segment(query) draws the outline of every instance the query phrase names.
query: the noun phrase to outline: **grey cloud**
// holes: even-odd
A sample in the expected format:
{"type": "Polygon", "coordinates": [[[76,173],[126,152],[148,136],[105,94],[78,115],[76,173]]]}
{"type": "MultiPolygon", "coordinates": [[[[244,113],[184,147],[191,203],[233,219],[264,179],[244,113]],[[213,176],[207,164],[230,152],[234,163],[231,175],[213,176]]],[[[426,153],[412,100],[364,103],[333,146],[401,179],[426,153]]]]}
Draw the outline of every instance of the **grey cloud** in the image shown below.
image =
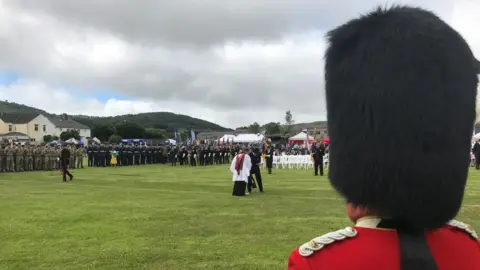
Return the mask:
{"type": "MultiPolygon", "coordinates": [[[[286,109],[302,115],[313,115],[324,116],[325,104],[323,96],[323,51],[304,55],[291,55],[272,63],[257,58],[251,61],[229,62],[216,51],[227,40],[255,40],[259,42],[275,42],[289,34],[298,45],[298,50],[302,50],[305,40],[295,36],[310,29],[326,30],[356,14],[385,1],[375,0],[313,1],[309,0],[275,1],[271,0],[257,1],[220,0],[216,1],[148,0],[137,1],[127,0],[86,0],[82,1],[48,0],[10,0],[7,5],[40,17],[40,26],[30,26],[20,23],[9,25],[12,29],[2,37],[0,44],[0,68],[18,71],[22,76],[35,78],[57,86],[73,85],[86,91],[101,88],[111,89],[133,97],[163,101],[168,100],[192,102],[225,114],[228,121],[240,121],[243,116],[237,112],[243,109],[262,113],[258,118],[280,114],[281,118],[286,109]],[[62,58],[53,41],[55,33],[67,36],[69,32],[84,32],[89,30],[102,31],[106,34],[112,34],[128,42],[133,48],[125,62],[116,64],[97,70],[83,60],[62,58]],[[50,21],[49,16],[54,16],[57,20],[50,21]]],[[[418,0],[417,4],[424,4],[446,14],[451,1],[418,0]]],[[[317,41],[322,39],[321,35],[313,38],[317,41]]]]}
{"type": "MultiPolygon", "coordinates": [[[[205,46],[222,43],[228,40],[238,41],[251,39],[268,41],[272,39],[280,38],[286,34],[296,33],[311,29],[321,29],[326,30],[361,12],[367,11],[376,5],[387,2],[383,0],[373,0],[363,1],[353,0],[331,1],[293,0],[259,0],[255,1],[223,0],[208,0],[204,1],[186,0],[144,0],[140,1],[124,0],[92,0],[76,1],[54,0],[9,0],[7,4],[32,11],[41,11],[73,23],[111,32],[133,43],[138,43],[146,45],[166,45],[205,46]]],[[[448,6],[451,0],[414,0],[396,2],[439,7],[448,6]]]]}

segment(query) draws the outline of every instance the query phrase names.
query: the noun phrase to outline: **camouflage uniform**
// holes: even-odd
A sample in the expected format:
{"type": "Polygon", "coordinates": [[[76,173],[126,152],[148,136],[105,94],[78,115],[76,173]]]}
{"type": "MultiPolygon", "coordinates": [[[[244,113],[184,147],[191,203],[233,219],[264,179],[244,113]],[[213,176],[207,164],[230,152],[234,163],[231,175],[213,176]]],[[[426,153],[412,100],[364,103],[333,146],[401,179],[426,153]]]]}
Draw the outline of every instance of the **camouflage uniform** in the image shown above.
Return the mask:
{"type": "Polygon", "coordinates": [[[83,162],[84,152],[84,148],[80,147],[79,146],[77,150],[76,148],[75,156],[76,154],[76,168],[83,168],[83,162]]]}
{"type": "Polygon", "coordinates": [[[5,170],[5,152],[4,147],[2,144],[0,147],[0,172],[4,172],[5,170]]]}
{"type": "Polygon", "coordinates": [[[75,147],[73,145],[69,145],[71,146],[68,146],[68,150],[69,150],[71,154],[70,153],[69,166],[70,169],[74,169],[76,164],[75,163],[75,147]]]}
{"type": "Polygon", "coordinates": [[[58,148],[54,150],[54,155],[55,165],[54,169],[56,170],[60,169],[60,158],[61,150],[62,149],[58,148]]]}
{"type": "Polygon", "coordinates": [[[35,170],[41,170],[42,168],[42,163],[43,159],[42,154],[42,147],[41,149],[39,145],[34,151],[34,164],[35,170]]]}
{"type": "Polygon", "coordinates": [[[13,146],[7,146],[6,150],[5,148],[6,160],[6,165],[5,167],[6,171],[11,172],[15,171],[14,162],[14,156],[15,152],[13,146]]]}
{"type": "Polygon", "coordinates": [[[26,157],[27,159],[26,163],[27,165],[26,169],[29,171],[33,171],[33,150],[32,146],[29,146],[27,149],[27,153],[26,157]]]}
{"type": "Polygon", "coordinates": [[[50,150],[48,146],[45,146],[44,150],[43,148],[42,150],[43,162],[44,162],[43,166],[43,170],[50,170],[50,150]]]}
{"type": "Polygon", "coordinates": [[[48,165],[47,170],[53,170],[55,161],[54,160],[54,152],[53,154],[54,150],[51,148],[53,147],[49,147],[47,150],[48,161],[48,165]]]}
{"type": "Polygon", "coordinates": [[[24,169],[24,148],[23,150],[22,146],[17,146],[16,153],[16,171],[23,171],[24,169]]]}

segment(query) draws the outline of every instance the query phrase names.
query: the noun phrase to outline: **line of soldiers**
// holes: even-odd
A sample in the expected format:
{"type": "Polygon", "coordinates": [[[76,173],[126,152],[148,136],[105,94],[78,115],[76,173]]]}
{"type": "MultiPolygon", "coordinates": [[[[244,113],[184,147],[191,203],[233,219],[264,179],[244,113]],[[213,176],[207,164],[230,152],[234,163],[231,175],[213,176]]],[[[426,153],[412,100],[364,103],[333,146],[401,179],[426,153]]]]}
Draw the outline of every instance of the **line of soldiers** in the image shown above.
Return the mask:
{"type": "MultiPolygon", "coordinates": [[[[0,147],[0,172],[11,172],[34,171],[46,171],[57,170],[60,168],[59,163],[59,159],[61,148],[56,146],[40,146],[12,144],[2,144],[0,147]]],[[[83,159],[85,152],[85,148],[72,146],[68,146],[71,153],[70,162],[70,168],[83,168],[83,159]]]]}
{"type": "Polygon", "coordinates": [[[165,164],[168,162],[173,166],[179,165],[202,166],[217,164],[225,164],[229,163],[231,158],[239,151],[239,147],[211,147],[203,145],[195,146],[155,146],[133,145],[98,145],[87,146],[86,151],[88,159],[88,167],[107,167],[111,165],[113,152],[117,154],[116,158],[117,166],[127,166],[153,164],[165,164]]]}
{"type": "Polygon", "coordinates": [[[214,165],[229,164],[232,157],[238,153],[239,149],[237,146],[233,147],[228,146],[224,147],[213,147],[202,145],[197,146],[189,147],[182,146],[181,148],[177,147],[170,148],[168,152],[168,161],[172,166],[176,166],[178,162],[182,167],[183,165],[198,166],[196,165],[203,166],[214,165]]]}
{"type": "Polygon", "coordinates": [[[108,145],[98,144],[87,147],[88,167],[107,167],[111,165],[112,155],[115,151],[118,154],[116,158],[117,166],[130,166],[135,165],[158,164],[165,164],[167,161],[167,151],[166,147],[160,146],[125,145],[108,145]]]}

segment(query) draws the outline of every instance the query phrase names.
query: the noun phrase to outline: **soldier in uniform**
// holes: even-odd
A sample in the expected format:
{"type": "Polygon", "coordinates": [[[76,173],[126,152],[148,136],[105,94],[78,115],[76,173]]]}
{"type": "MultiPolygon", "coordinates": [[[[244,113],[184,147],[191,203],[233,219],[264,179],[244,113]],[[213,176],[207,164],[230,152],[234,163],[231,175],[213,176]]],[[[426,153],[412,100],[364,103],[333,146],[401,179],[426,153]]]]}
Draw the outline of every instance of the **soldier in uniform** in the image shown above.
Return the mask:
{"type": "Polygon", "coordinates": [[[31,171],[33,171],[34,164],[33,163],[33,146],[29,146],[27,147],[26,156],[26,161],[27,167],[26,165],[26,170],[31,171]]]}
{"type": "Polygon", "coordinates": [[[5,170],[8,172],[12,172],[15,171],[14,162],[14,149],[13,145],[8,145],[5,150],[6,162],[5,170]]]}
{"type": "Polygon", "coordinates": [[[76,156],[76,168],[83,168],[83,160],[85,152],[85,148],[80,146],[79,145],[74,153],[76,156]]]}
{"type": "Polygon", "coordinates": [[[21,172],[24,171],[24,150],[22,145],[16,147],[16,167],[17,171],[21,172]]]}
{"type": "Polygon", "coordinates": [[[205,161],[204,150],[203,145],[198,152],[199,166],[203,166],[205,165],[205,161]]]}
{"type": "Polygon", "coordinates": [[[346,200],[348,217],[357,225],[320,236],[305,244],[291,254],[288,265],[289,270],[309,269],[350,270],[386,269],[391,270],[480,270],[480,243],[474,230],[462,222],[453,220],[461,207],[467,179],[470,147],[474,121],[478,79],[473,54],[465,40],[454,30],[435,15],[422,9],[396,6],[388,9],[379,8],[328,33],[329,46],[325,58],[325,72],[328,125],[330,137],[329,178],[332,185],[346,200]],[[448,126],[448,132],[438,132],[438,126],[448,126]]]}
{"type": "Polygon", "coordinates": [[[38,171],[38,170],[42,170],[42,158],[43,160],[42,153],[42,149],[39,144],[35,149],[34,152],[34,169],[38,171]]]}
{"type": "Polygon", "coordinates": [[[54,161],[55,166],[54,170],[60,170],[61,168],[61,162],[60,158],[61,158],[62,147],[60,146],[58,146],[54,151],[54,157],[55,163],[54,161]]]}
{"type": "Polygon", "coordinates": [[[268,171],[268,174],[272,174],[273,161],[274,153],[273,148],[269,145],[268,145],[266,150],[265,157],[266,166],[268,171]]]}
{"type": "Polygon", "coordinates": [[[93,167],[94,163],[93,162],[93,146],[88,146],[87,149],[87,166],[89,167],[93,167]]]}
{"type": "Polygon", "coordinates": [[[69,150],[71,154],[70,155],[70,163],[69,168],[74,169],[76,168],[76,149],[75,145],[71,144],[73,145],[70,145],[69,149],[67,150],[69,150]]]}
{"type": "Polygon", "coordinates": [[[47,145],[42,149],[43,162],[43,166],[42,169],[46,171],[48,171],[49,170],[50,156],[49,157],[50,153],[49,148],[47,145]]]}
{"type": "Polygon", "coordinates": [[[5,148],[3,144],[1,144],[0,147],[0,172],[4,172],[6,171],[5,168],[5,148]]]}

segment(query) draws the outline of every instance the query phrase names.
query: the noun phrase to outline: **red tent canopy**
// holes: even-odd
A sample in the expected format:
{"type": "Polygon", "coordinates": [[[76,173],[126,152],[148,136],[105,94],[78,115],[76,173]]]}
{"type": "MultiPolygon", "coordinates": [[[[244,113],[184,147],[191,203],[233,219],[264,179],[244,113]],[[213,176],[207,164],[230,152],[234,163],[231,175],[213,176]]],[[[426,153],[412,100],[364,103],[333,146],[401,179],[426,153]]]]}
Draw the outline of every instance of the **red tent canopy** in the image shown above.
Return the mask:
{"type": "Polygon", "coordinates": [[[330,140],[329,136],[324,138],[320,141],[325,144],[329,144],[330,140]]]}

